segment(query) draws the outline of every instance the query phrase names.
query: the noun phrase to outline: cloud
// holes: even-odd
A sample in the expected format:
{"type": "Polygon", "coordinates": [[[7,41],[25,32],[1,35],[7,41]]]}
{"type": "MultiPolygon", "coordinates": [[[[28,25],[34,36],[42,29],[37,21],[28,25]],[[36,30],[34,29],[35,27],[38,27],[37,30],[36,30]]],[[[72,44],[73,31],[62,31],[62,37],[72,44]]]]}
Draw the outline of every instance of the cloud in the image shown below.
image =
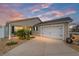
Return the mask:
{"type": "Polygon", "coordinates": [[[4,24],[8,21],[18,20],[19,19],[24,18],[24,15],[16,10],[17,9],[10,8],[10,6],[6,4],[0,4],[0,23],[1,21],[0,25],[3,24],[4,24]]]}
{"type": "Polygon", "coordinates": [[[57,11],[52,11],[52,15],[54,16],[61,17],[59,16],[64,16],[63,12],[57,11]]]}
{"type": "Polygon", "coordinates": [[[74,14],[77,12],[74,8],[69,8],[65,10],[65,15],[69,15],[74,14]]]}
{"type": "Polygon", "coordinates": [[[42,9],[48,8],[53,4],[47,3],[40,3],[35,5],[34,4],[33,8],[30,8],[29,11],[33,13],[41,10],[42,9]]]}
{"type": "Polygon", "coordinates": [[[38,18],[39,16],[42,20],[43,21],[49,20],[60,17],[64,16],[64,13],[58,10],[52,10],[54,11],[50,11],[43,14],[38,15],[38,18]]]}
{"type": "Polygon", "coordinates": [[[53,4],[49,3],[44,3],[39,5],[43,8],[47,8],[51,6],[53,4]]]}
{"type": "Polygon", "coordinates": [[[30,10],[32,13],[35,12],[40,11],[40,9],[38,8],[33,8],[30,10]]]}
{"type": "MultiPolygon", "coordinates": [[[[26,13],[30,12],[30,13],[35,13],[35,12],[41,11],[42,9],[49,8],[52,4],[49,3],[39,3],[34,5],[34,6],[30,7],[26,10],[26,8],[24,7],[25,8],[25,11],[22,10],[22,13],[17,10],[16,10],[16,8],[19,8],[20,6],[23,6],[21,4],[0,4],[0,22],[2,22],[0,24],[6,23],[7,21],[14,21],[14,20],[19,20],[19,19],[22,19],[25,18],[24,16],[26,16],[26,13]],[[13,7],[15,7],[14,9],[13,7]]],[[[63,16],[70,15],[77,13],[77,11],[74,8],[67,8],[67,9],[61,11],[61,10],[52,10],[45,13],[43,13],[42,14],[40,13],[40,15],[36,15],[41,18],[41,19],[45,21],[47,20],[55,19],[55,18],[63,17],[63,16]]],[[[28,14],[27,14],[28,15],[28,14]]],[[[35,17],[36,17],[36,16],[35,17]]]]}
{"type": "Polygon", "coordinates": [[[60,10],[54,10],[47,12],[43,14],[38,15],[38,17],[39,17],[44,21],[53,19],[62,17],[71,15],[77,13],[77,11],[73,8],[68,8],[62,11],[60,10]]]}
{"type": "Polygon", "coordinates": [[[13,19],[21,17],[23,17],[23,13],[22,15],[21,13],[17,11],[12,9],[13,10],[9,10],[12,12],[8,13],[9,18],[13,19]]]}
{"type": "MultiPolygon", "coordinates": [[[[7,21],[14,21],[15,20],[23,19],[24,18],[24,15],[15,9],[15,8],[18,8],[23,5],[22,4],[18,4],[16,3],[16,4],[7,4],[8,3],[0,4],[0,21],[2,22],[0,24],[5,24],[7,21]],[[15,8],[14,7],[15,7],[15,8]]],[[[41,3],[41,4],[39,3],[39,4],[34,5],[32,8],[28,9],[29,10],[29,12],[35,13],[34,12],[40,11],[42,9],[50,7],[51,4],[48,4],[48,3],[41,3]]]]}

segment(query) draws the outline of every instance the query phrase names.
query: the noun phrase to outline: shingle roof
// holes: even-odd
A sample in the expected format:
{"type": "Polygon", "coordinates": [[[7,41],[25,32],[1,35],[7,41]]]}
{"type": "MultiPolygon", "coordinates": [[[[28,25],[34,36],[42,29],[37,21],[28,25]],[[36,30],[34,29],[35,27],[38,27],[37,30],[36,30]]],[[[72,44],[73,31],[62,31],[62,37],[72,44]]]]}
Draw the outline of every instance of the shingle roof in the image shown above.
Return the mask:
{"type": "Polygon", "coordinates": [[[46,21],[43,22],[39,19],[41,18],[35,17],[31,18],[23,19],[20,20],[7,22],[7,24],[6,25],[10,23],[18,22],[23,21],[32,20],[37,19],[41,22],[39,24],[43,23],[54,22],[52,23],[59,22],[72,22],[73,21],[70,17],[66,17],[57,19],[46,21]]]}
{"type": "Polygon", "coordinates": [[[14,21],[7,22],[7,23],[11,23],[23,21],[33,20],[36,19],[40,21],[41,23],[42,21],[37,17],[32,17],[34,18],[30,18],[22,19],[14,21]]]}
{"type": "MultiPolygon", "coordinates": [[[[45,22],[62,22],[60,21],[65,22],[72,22],[73,20],[69,17],[65,17],[63,18],[56,19],[52,20],[46,21],[45,22]]],[[[43,23],[44,23],[44,22],[43,22],[43,23]]]]}
{"type": "MultiPolygon", "coordinates": [[[[64,23],[64,22],[68,22],[68,23],[74,21],[70,17],[64,17],[65,18],[53,19],[53,20],[45,21],[38,24],[39,25],[39,24],[49,23],[52,22],[52,23],[59,23],[59,22],[63,22],[64,23]]],[[[37,24],[36,25],[37,25],[37,24]]]]}
{"type": "Polygon", "coordinates": [[[24,21],[32,20],[36,19],[41,22],[43,22],[38,18],[40,17],[34,17],[30,18],[22,19],[14,21],[10,21],[6,23],[6,26],[11,23],[19,22],[24,21]]]}

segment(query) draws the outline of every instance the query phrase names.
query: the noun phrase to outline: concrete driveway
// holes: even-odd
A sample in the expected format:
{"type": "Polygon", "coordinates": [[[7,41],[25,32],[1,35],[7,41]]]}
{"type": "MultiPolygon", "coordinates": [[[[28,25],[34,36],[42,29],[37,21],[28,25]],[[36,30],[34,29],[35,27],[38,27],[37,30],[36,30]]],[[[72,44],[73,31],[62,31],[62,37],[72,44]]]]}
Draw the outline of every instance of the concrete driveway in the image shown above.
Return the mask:
{"type": "Polygon", "coordinates": [[[52,39],[44,37],[37,36],[35,39],[29,41],[24,43],[17,47],[8,52],[9,53],[4,54],[4,56],[79,56],[79,53],[75,51],[66,45],[64,44],[62,40],[52,39]]]}

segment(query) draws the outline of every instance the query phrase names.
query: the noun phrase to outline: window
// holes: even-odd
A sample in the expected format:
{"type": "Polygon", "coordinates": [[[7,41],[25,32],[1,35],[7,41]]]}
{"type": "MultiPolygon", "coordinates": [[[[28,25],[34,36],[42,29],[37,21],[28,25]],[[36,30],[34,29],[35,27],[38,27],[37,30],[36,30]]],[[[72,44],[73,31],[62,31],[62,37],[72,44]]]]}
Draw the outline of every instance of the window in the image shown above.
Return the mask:
{"type": "Polygon", "coordinates": [[[12,26],[12,33],[14,33],[14,26],[12,26]]]}
{"type": "Polygon", "coordinates": [[[34,31],[38,31],[38,27],[36,25],[34,28],[34,31]]]}

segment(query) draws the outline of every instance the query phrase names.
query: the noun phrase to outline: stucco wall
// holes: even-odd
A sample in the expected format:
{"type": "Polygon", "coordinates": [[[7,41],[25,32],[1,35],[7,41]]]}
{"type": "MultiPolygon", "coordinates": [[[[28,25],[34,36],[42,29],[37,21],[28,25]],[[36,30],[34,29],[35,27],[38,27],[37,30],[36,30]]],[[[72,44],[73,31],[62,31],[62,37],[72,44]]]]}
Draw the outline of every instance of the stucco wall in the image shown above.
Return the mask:
{"type": "Polygon", "coordinates": [[[5,37],[4,33],[5,35],[5,28],[6,27],[2,26],[0,28],[0,38],[4,38],[5,37]]]}
{"type": "Polygon", "coordinates": [[[5,26],[5,37],[8,37],[9,35],[9,26],[5,26]]]}
{"type": "Polygon", "coordinates": [[[69,28],[68,23],[64,23],[64,38],[65,40],[68,36],[69,38],[69,28]]]}

